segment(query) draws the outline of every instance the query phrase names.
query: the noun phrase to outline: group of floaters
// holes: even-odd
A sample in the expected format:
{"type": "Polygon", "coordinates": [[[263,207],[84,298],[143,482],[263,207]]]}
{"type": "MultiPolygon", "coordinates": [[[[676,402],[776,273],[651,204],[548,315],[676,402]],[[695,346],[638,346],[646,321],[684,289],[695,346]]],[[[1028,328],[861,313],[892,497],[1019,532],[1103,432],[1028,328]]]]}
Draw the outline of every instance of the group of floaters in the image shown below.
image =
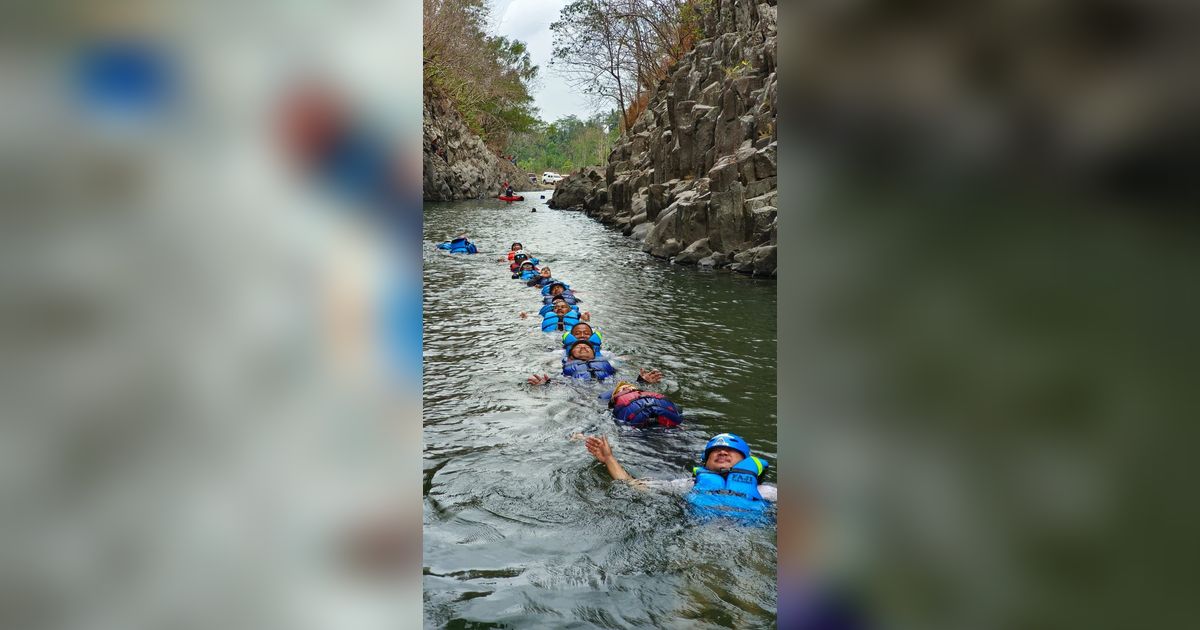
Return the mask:
{"type": "MultiPolygon", "coordinates": [[[[749,522],[760,522],[768,510],[768,502],[777,499],[777,488],[759,483],[769,464],[753,454],[744,439],[731,433],[720,433],[709,440],[691,478],[671,481],[637,480],[627,473],[614,455],[606,437],[575,435],[571,439],[584,439],[586,448],[596,460],[602,463],[614,479],[629,482],[639,488],[654,487],[684,491],[693,514],[701,518],[730,517],[749,522]]],[[[541,330],[562,338],[562,375],[577,380],[602,382],[616,376],[617,368],[602,351],[603,337],[591,324],[591,313],[579,309],[580,300],[568,283],[554,277],[549,266],[538,266],[540,261],[526,252],[521,243],[515,242],[499,261],[509,263],[511,277],[541,291],[541,330]]],[[[637,384],[619,380],[612,390],[602,394],[618,424],[641,429],[677,427],[683,420],[679,407],[662,394],[641,388],[637,385],[659,383],[663,375],[657,370],[638,369],[637,384]]],[[[478,253],[477,247],[464,234],[437,246],[452,253],[478,253]]],[[[526,381],[533,386],[545,385],[552,380],[547,374],[533,374],[526,381]]],[[[520,318],[527,318],[529,314],[521,311],[520,318]]]]}

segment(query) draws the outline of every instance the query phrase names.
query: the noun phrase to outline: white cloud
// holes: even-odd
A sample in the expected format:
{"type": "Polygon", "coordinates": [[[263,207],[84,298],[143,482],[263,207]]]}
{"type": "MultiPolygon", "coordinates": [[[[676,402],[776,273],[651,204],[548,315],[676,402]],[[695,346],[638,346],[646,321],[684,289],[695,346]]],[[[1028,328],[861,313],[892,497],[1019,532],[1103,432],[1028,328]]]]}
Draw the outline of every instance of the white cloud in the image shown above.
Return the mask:
{"type": "Polygon", "coordinates": [[[573,114],[582,118],[590,115],[589,101],[551,71],[550,64],[553,42],[549,24],[558,19],[560,9],[570,0],[502,0],[494,5],[494,15],[498,15],[496,34],[520,40],[526,43],[532,61],[539,66],[539,85],[534,94],[535,104],[539,108],[542,119],[548,122],[573,114]]]}

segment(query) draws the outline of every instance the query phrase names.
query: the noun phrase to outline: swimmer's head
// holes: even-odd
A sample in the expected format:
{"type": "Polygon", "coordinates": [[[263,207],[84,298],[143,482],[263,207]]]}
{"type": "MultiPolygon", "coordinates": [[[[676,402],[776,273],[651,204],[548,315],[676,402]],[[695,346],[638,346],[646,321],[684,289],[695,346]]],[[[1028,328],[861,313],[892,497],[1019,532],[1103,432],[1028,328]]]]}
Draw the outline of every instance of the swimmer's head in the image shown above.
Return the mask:
{"type": "Polygon", "coordinates": [[[532,262],[527,260],[522,263],[520,267],[522,271],[529,270],[533,270],[534,266],[532,262]]]}
{"type": "Polygon", "coordinates": [[[751,455],[750,450],[746,442],[739,436],[729,433],[723,433],[715,436],[707,443],[704,453],[703,458],[705,468],[715,471],[727,470],[751,455]]]}
{"type": "Polygon", "coordinates": [[[612,392],[612,398],[616,398],[624,393],[631,391],[636,390],[635,385],[625,381],[619,381],[612,392]]]}
{"type": "Polygon", "coordinates": [[[590,324],[583,322],[579,322],[572,327],[571,334],[578,339],[583,340],[589,339],[593,332],[590,324]]]}
{"type": "Polygon", "coordinates": [[[595,354],[591,346],[586,342],[578,342],[573,344],[569,352],[571,358],[584,361],[589,361],[595,358],[595,354]]]}
{"type": "Polygon", "coordinates": [[[557,296],[563,293],[565,289],[565,285],[561,283],[553,283],[550,288],[550,294],[553,296],[557,296]]]}
{"type": "Polygon", "coordinates": [[[570,305],[563,300],[558,300],[553,302],[553,306],[552,308],[553,312],[561,316],[569,312],[571,309],[570,305]]]}
{"type": "Polygon", "coordinates": [[[543,267],[540,272],[540,276],[547,279],[551,278],[551,271],[549,267],[543,267]]]}
{"type": "Polygon", "coordinates": [[[526,254],[518,252],[518,253],[514,255],[514,262],[518,262],[518,263],[529,258],[526,254]]]}
{"type": "Polygon", "coordinates": [[[509,251],[519,251],[523,249],[523,245],[522,244],[518,242],[514,242],[511,247],[509,251]]]}

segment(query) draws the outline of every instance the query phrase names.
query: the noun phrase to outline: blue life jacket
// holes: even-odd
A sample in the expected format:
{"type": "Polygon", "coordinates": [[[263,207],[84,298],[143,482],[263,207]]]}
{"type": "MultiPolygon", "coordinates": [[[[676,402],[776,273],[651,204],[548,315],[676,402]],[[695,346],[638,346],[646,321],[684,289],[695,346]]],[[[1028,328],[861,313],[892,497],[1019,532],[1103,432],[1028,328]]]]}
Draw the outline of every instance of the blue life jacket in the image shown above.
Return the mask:
{"type": "MultiPolygon", "coordinates": [[[[544,316],[553,312],[553,304],[544,304],[539,311],[539,315],[544,316]]],[[[570,313],[574,313],[578,317],[579,315],[579,311],[577,307],[573,305],[571,305],[570,313]]]]}
{"type": "MultiPolygon", "coordinates": [[[[597,332],[593,331],[591,335],[586,340],[593,348],[595,352],[599,353],[602,343],[602,336],[597,332]]],[[[563,334],[563,342],[564,348],[568,348],[574,344],[582,340],[575,337],[570,331],[563,334]]]]}
{"type": "Polygon", "coordinates": [[[569,359],[563,363],[563,374],[570,377],[583,379],[590,378],[598,380],[602,380],[615,374],[617,369],[609,363],[607,359],[601,358],[596,358],[590,361],[584,361],[576,359],[569,359]]]}
{"type": "MultiPolygon", "coordinates": [[[[574,305],[583,301],[578,298],[569,290],[565,290],[563,293],[556,297],[562,297],[569,305],[574,305]]],[[[553,303],[554,297],[544,294],[543,295],[543,303],[548,305],[553,303]]]]}
{"type": "Polygon", "coordinates": [[[612,412],[618,423],[633,426],[644,426],[655,424],[666,427],[675,427],[683,421],[678,407],[663,395],[658,393],[639,390],[625,392],[612,400],[613,408],[612,412]]]}
{"type": "Polygon", "coordinates": [[[521,272],[513,277],[517,277],[523,281],[528,281],[534,278],[539,277],[539,270],[526,270],[521,272]]]}
{"type": "Polygon", "coordinates": [[[538,276],[529,280],[528,286],[535,287],[543,287],[547,285],[556,282],[560,282],[553,278],[544,278],[539,275],[538,276]]]}
{"type": "Polygon", "coordinates": [[[726,473],[713,472],[702,466],[693,468],[696,483],[686,498],[694,516],[704,519],[726,517],[752,522],[762,519],[770,504],[758,492],[758,480],[768,467],[768,463],[760,458],[752,456],[741,461],[726,473]]]}
{"type": "Polygon", "coordinates": [[[580,322],[580,315],[578,311],[572,310],[562,316],[552,312],[544,315],[541,326],[542,332],[568,331],[576,324],[580,322]]]}
{"type": "Polygon", "coordinates": [[[542,296],[549,296],[551,287],[552,284],[557,283],[562,284],[564,288],[564,294],[570,292],[570,287],[567,283],[556,280],[553,280],[552,282],[545,284],[542,288],[542,296]]]}
{"type": "Polygon", "coordinates": [[[466,239],[455,239],[455,240],[439,244],[437,248],[448,250],[452,253],[457,253],[474,254],[478,252],[475,244],[466,239]]]}

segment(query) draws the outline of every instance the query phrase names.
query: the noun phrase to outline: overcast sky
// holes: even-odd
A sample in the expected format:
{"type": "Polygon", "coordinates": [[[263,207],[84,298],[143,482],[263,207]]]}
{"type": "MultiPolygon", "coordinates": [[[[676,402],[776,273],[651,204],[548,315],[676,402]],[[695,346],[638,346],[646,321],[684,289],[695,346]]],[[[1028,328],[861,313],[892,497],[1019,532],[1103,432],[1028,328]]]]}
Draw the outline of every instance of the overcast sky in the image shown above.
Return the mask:
{"type": "Polygon", "coordinates": [[[549,27],[558,18],[559,10],[571,0],[492,0],[492,14],[496,34],[526,42],[533,63],[539,66],[539,85],[534,91],[535,102],[542,120],[550,122],[572,114],[584,119],[592,114],[592,108],[586,98],[567,85],[563,79],[553,73],[549,65],[552,48],[552,36],[549,27]]]}

